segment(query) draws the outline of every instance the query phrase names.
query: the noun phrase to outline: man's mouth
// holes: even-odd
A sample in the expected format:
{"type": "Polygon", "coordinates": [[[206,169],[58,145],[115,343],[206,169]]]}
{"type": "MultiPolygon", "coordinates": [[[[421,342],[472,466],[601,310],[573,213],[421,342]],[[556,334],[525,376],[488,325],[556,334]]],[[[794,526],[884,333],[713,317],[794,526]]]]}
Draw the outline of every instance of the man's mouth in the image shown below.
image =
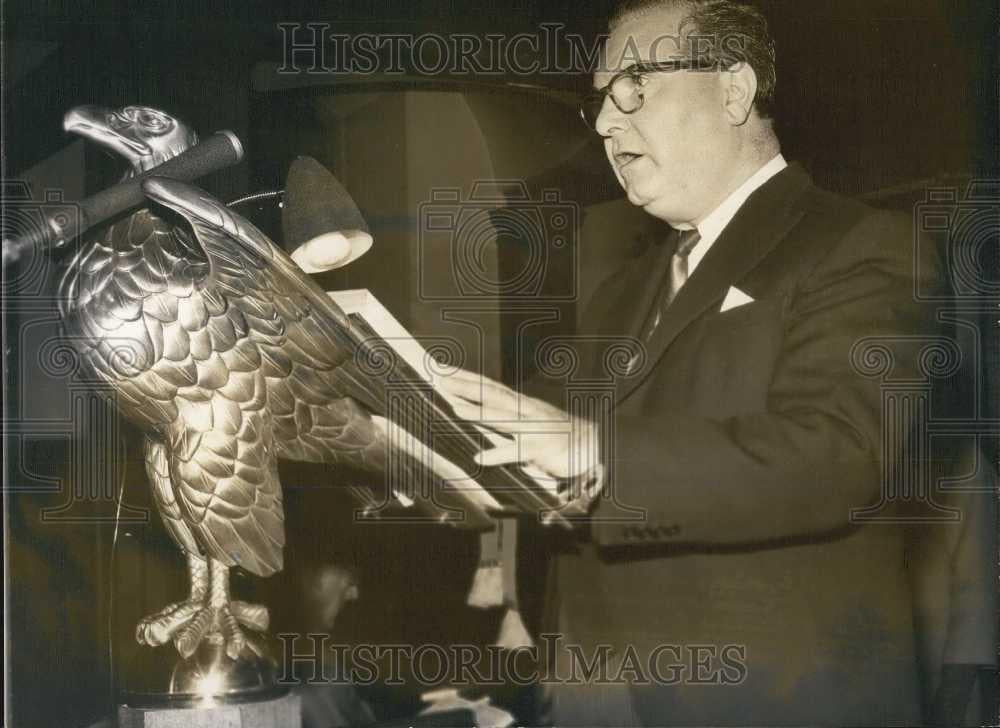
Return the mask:
{"type": "Polygon", "coordinates": [[[614,156],[615,161],[620,171],[636,160],[642,158],[642,154],[630,152],[616,152],[614,156]]]}

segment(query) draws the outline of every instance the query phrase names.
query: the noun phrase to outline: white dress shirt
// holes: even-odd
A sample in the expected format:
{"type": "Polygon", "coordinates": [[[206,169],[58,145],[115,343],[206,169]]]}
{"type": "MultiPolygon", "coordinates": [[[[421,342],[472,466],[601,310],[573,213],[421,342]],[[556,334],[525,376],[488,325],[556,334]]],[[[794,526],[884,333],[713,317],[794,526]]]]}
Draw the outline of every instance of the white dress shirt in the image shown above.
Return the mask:
{"type": "Polygon", "coordinates": [[[788,166],[782,154],[779,153],[764,165],[731,194],[696,227],[701,238],[688,256],[688,276],[693,273],[712,245],[752,193],[775,175],[788,166]]]}

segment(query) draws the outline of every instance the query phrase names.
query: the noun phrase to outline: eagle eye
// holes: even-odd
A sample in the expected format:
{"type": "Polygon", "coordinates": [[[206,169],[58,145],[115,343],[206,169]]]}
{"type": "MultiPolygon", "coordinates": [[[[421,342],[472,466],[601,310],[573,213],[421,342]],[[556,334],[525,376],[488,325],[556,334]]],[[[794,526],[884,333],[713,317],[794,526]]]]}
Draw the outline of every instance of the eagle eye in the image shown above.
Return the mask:
{"type": "Polygon", "coordinates": [[[139,115],[139,122],[150,131],[154,133],[160,134],[169,130],[172,125],[170,120],[157,114],[146,111],[142,111],[139,115]]]}

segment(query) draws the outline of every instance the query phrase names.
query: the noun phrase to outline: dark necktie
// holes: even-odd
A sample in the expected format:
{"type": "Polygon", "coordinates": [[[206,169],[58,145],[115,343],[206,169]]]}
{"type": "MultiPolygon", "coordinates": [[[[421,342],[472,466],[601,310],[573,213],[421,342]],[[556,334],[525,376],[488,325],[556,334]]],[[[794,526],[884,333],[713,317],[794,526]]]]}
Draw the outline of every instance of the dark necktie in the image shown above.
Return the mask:
{"type": "MultiPolygon", "coordinates": [[[[659,325],[666,309],[673,301],[688,278],[688,257],[690,253],[700,240],[700,235],[696,229],[682,231],[678,237],[675,251],[671,257],[669,271],[652,308],[640,333],[640,340],[644,346],[648,345],[659,325]]],[[[638,354],[630,360],[628,367],[630,371],[634,368],[638,361],[638,354]]]]}

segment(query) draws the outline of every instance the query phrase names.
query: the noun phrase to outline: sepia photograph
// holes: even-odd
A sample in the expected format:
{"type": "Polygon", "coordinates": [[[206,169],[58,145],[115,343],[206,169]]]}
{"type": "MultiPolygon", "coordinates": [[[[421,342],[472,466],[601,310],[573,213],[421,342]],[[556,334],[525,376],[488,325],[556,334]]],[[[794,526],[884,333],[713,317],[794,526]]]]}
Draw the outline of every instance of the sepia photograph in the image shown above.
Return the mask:
{"type": "Polygon", "coordinates": [[[444,0],[8,1],[2,4],[3,627],[3,725],[12,728],[291,728],[735,726],[1000,726],[1000,6],[986,0],[444,0]]]}

